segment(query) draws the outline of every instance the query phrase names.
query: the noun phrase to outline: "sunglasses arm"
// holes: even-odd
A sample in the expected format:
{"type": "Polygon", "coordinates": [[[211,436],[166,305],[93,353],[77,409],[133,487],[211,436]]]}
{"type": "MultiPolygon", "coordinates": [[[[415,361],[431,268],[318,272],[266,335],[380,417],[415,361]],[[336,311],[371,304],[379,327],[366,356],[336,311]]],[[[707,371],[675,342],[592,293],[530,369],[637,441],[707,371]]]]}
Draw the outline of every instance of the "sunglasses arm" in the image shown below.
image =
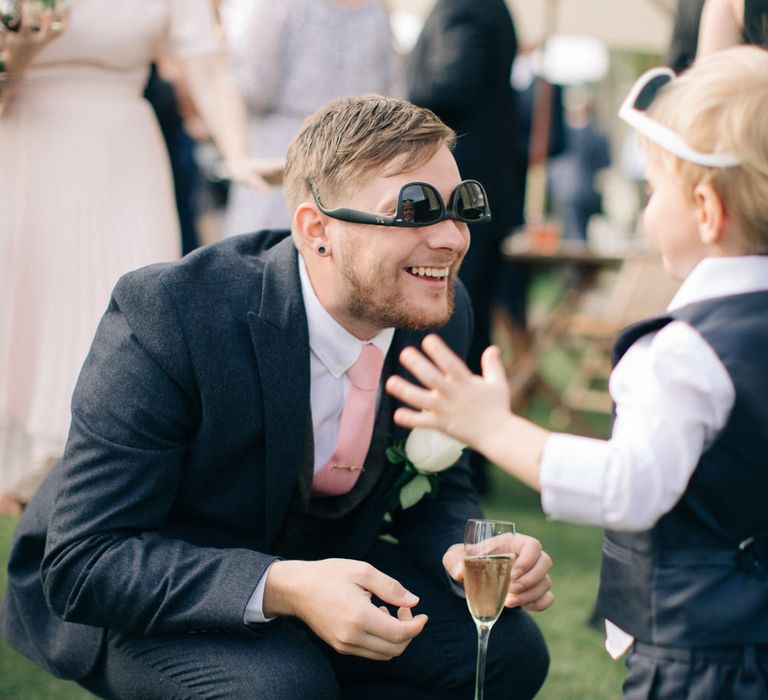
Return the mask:
{"type": "Polygon", "coordinates": [[[332,218],[353,223],[396,226],[396,217],[390,216],[378,215],[354,209],[344,208],[327,209],[320,207],[322,213],[332,218]]]}

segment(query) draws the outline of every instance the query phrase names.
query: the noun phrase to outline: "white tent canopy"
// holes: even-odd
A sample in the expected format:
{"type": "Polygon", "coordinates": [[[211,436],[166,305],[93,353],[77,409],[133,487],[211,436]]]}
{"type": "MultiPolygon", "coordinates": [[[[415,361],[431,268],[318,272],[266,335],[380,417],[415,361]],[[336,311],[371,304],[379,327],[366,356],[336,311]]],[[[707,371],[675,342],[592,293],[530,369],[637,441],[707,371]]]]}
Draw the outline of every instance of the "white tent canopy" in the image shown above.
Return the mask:
{"type": "MultiPolygon", "coordinates": [[[[540,43],[547,34],[591,35],[599,39],[610,48],[664,53],[669,42],[676,0],[507,0],[512,10],[521,43],[527,45],[540,43]],[[547,31],[547,15],[549,11],[554,20],[547,31]]],[[[425,17],[435,0],[385,0],[394,13],[404,13],[421,18],[425,17]]]]}
{"type": "Polygon", "coordinates": [[[664,53],[669,43],[674,12],[674,3],[667,0],[509,0],[520,35],[525,42],[538,43],[547,34],[583,34],[598,38],[610,48],[664,53]],[[549,32],[546,31],[547,12],[552,12],[553,22],[549,32]]]}

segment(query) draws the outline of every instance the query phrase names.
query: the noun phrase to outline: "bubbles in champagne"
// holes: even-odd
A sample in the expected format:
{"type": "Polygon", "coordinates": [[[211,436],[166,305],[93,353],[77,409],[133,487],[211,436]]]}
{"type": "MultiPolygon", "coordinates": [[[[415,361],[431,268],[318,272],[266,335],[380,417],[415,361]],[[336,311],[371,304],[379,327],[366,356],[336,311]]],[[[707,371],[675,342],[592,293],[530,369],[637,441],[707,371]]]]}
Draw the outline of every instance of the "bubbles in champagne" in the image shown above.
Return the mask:
{"type": "Polygon", "coordinates": [[[508,589],[513,560],[513,556],[509,554],[495,554],[486,556],[472,557],[466,557],[464,561],[464,585],[468,606],[472,615],[476,621],[484,623],[493,623],[499,617],[508,589]]]}

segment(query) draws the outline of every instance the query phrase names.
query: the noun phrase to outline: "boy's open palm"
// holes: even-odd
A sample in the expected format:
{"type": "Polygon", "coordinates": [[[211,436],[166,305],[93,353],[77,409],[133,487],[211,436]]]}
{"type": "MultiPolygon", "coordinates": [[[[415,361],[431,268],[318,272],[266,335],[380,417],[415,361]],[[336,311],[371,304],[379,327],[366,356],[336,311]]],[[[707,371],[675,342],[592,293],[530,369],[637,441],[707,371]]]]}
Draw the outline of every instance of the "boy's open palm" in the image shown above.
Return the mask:
{"type": "Polygon", "coordinates": [[[491,346],[482,355],[482,376],[473,374],[459,357],[436,335],[429,335],[422,342],[423,353],[412,347],[404,349],[400,356],[401,363],[422,383],[420,387],[398,376],[390,377],[386,385],[387,391],[416,410],[401,408],[395,412],[395,422],[405,427],[424,427],[438,429],[471,446],[477,448],[484,435],[500,429],[509,417],[509,387],[505,370],[498,348],[491,346]]]}

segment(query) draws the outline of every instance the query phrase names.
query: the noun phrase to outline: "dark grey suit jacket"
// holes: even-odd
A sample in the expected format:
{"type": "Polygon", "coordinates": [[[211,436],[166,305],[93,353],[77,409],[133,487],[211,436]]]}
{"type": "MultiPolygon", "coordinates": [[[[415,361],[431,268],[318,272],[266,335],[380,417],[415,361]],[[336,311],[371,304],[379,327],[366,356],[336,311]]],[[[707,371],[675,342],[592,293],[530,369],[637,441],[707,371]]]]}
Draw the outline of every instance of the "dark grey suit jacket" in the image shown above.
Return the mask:
{"type": "MultiPolygon", "coordinates": [[[[9,584],[3,606],[3,633],[11,645],[60,677],[84,677],[94,665],[107,627],[150,635],[204,629],[244,631],[243,613],[253,589],[275,556],[274,548],[285,525],[305,451],[310,410],[308,332],[297,267],[297,253],[285,233],[261,232],[236,237],[199,250],[176,263],[150,266],[124,276],[116,286],[74,392],[72,429],[63,459],[30,504],[19,525],[9,565],[9,584]]],[[[395,516],[395,529],[409,555],[442,578],[441,557],[448,545],[461,540],[464,521],[479,514],[464,462],[444,473],[438,494],[395,516]]],[[[351,514],[348,535],[317,552],[318,556],[361,557],[381,531],[392,485],[402,468],[391,466],[351,514]]],[[[466,351],[473,323],[466,292],[458,285],[456,314],[439,332],[460,354],[466,351]]],[[[397,331],[388,358],[407,345],[418,343],[423,333],[397,331]]],[[[392,427],[392,441],[402,439],[402,432],[392,427]]]]}

